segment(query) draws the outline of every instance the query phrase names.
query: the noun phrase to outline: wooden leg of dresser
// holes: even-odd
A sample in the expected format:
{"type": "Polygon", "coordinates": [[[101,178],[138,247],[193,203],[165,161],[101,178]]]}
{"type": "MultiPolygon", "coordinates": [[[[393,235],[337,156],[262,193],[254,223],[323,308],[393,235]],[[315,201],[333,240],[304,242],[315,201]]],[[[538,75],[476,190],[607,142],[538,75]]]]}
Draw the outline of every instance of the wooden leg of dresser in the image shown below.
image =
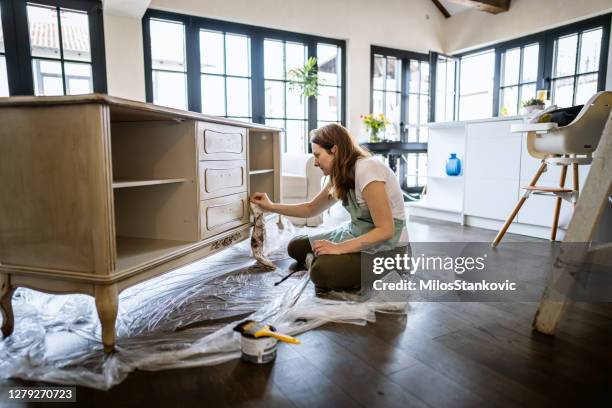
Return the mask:
{"type": "Polygon", "coordinates": [[[95,285],[95,301],[97,310],[101,325],[102,336],[102,340],[104,347],[104,351],[108,353],[114,350],[116,335],[115,324],[118,311],[118,293],[117,286],[113,284],[114,285],[95,285]]]}
{"type": "Polygon", "coordinates": [[[0,309],[2,316],[2,323],[1,330],[4,338],[12,334],[14,326],[14,316],[12,306],[12,296],[15,288],[10,285],[10,274],[0,274],[0,309]]]}

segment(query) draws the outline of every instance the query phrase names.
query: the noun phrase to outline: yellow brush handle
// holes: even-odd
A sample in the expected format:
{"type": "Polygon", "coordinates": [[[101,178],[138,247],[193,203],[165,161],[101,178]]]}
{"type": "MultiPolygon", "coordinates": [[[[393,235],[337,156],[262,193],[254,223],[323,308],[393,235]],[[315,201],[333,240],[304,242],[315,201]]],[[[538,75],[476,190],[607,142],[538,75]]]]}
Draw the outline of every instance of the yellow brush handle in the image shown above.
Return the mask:
{"type": "Polygon", "coordinates": [[[301,344],[300,340],[291,336],[286,335],[274,332],[267,330],[260,330],[254,334],[254,337],[258,338],[259,337],[266,336],[276,338],[277,340],[293,344],[301,344]]]}

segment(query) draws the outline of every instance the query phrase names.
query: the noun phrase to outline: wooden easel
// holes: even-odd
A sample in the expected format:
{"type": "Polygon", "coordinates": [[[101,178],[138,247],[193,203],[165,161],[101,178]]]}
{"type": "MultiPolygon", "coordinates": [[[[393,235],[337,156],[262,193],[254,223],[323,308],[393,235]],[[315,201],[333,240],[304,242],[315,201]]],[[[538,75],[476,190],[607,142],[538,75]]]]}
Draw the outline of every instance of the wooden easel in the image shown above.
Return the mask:
{"type": "Polygon", "coordinates": [[[568,295],[575,285],[575,276],[570,265],[579,265],[586,257],[605,252],[609,254],[612,250],[612,245],[606,244],[581,250],[577,250],[577,244],[591,242],[596,229],[597,224],[605,208],[609,203],[609,197],[612,193],[612,113],[610,113],[599,144],[594,153],[590,171],[585,182],[582,193],[578,199],[575,209],[563,242],[568,244],[567,251],[561,246],[561,251],[555,260],[547,286],[542,296],[540,304],[533,321],[534,328],[540,332],[553,335],[565,308],[570,302],[568,295]]]}

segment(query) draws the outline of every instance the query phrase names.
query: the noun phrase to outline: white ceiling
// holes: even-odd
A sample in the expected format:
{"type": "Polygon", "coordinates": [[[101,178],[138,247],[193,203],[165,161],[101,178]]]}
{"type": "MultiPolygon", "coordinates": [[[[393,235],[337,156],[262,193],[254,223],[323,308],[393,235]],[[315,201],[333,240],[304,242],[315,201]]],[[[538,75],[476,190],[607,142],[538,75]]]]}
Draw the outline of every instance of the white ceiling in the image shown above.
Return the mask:
{"type": "Polygon", "coordinates": [[[472,8],[452,2],[448,0],[439,0],[440,2],[446,9],[451,15],[451,16],[464,11],[471,10],[472,8]]]}

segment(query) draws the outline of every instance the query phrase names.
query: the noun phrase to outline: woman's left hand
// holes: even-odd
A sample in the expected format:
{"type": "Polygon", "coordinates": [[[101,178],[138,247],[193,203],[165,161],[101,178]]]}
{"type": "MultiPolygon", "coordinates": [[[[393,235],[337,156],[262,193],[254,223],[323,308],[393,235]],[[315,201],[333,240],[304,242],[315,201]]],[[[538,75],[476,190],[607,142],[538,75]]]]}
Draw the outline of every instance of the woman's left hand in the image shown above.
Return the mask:
{"type": "Polygon", "coordinates": [[[316,255],[336,255],[345,253],[341,245],[327,240],[316,240],[313,244],[313,249],[316,255]]]}

